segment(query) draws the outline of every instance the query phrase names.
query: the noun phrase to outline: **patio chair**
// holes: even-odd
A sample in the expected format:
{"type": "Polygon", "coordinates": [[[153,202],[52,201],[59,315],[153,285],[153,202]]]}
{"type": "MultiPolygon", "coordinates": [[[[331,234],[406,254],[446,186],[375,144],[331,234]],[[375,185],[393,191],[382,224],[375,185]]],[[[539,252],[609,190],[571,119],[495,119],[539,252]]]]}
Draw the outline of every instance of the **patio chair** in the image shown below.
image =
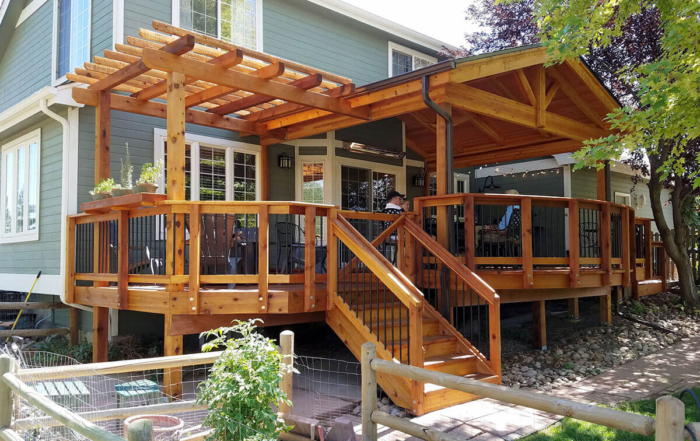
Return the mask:
{"type": "Polygon", "coordinates": [[[229,259],[230,249],[233,245],[233,234],[236,221],[234,215],[202,215],[201,220],[202,226],[200,268],[201,274],[230,274],[230,264],[229,259]]]}
{"type": "Polygon", "coordinates": [[[296,224],[292,222],[277,222],[276,227],[277,253],[277,260],[276,265],[278,274],[287,274],[287,265],[289,265],[289,270],[291,274],[296,270],[304,267],[304,254],[305,250],[304,239],[304,231],[296,224]],[[282,261],[282,267],[279,266],[282,261]]]}

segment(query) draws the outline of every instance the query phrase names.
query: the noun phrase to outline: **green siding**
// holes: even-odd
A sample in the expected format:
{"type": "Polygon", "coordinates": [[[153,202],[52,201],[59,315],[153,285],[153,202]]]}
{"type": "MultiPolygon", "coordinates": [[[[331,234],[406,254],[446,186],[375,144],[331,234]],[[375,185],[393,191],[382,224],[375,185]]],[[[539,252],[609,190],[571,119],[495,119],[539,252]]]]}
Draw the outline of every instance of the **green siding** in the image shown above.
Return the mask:
{"type": "MultiPolygon", "coordinates": [[[[531,176],[529,173],[525,178],[521,175],[509,176],[494,176],[493,183],[501,188],[486,190],[486,193],[496,193],[501,194],[510,189],[516,189],[520,194],[527,195],[539,195],[560,197],[564,197],[564,189],[563,172],[561,168],[559,173],[548,173],[541,175],[531,176]]],[[[479,178],[471,190],[475,193],[482,189],[484,185],[485,178],[479,178]]]]}
{"type": "Polygon", "coordinates": [[[0,245],[0,273],[29,274],[35,273],[41,270],[44,274],[53,275],[58,275],[60,270],[61,213],[62,181],[62,128],[59,123],[47,117],[39,123],[0,141],[2,145],[41,127],[40,200],[39,210],[40,214],[39,233],[39,241],[34,241],[0,245]]]}
{"type": "Polygon", "coordinates": [[[46,86],[50,86],[51,80],[52,47],[53,1],[48,1],[31,16],[15,29],[8,41],[1,41],[0,45],[7,45],[6,51],[0,62],[0,112],[4,111],[46,86]]]}
{"type": "Polygon", "coordinates": [[[406,198],[411,201],[411,209],[414,209],[413,199],[417,197],[422,197],[424,194],[424,187],[417,187],[413,185],[413,180],[414,176],[421,173],[422,169],[418,167],[408,166],[406,168],[406,198]]]}
{"type": "Polygon", "coordinates": [[[277,165],[277,156],[285,152],[287,156],[295,159],[295,147],[287,145],[275,145],[268,147],[270,173],[268,173],[269,177],[269,198],[273,201],[291,201],[296,200],[295,187],[295,167],[288,169],[280,169],[277,165]]]}
{"type": "Polygon", "coordinates": [[[96,55],[101,55],[105,49],[111,49],[112,45],[113,23],[113,8],[112,1],[108,0],[92,0],[92,8],[91,47],[90,59],[96,55]]]}
{"type": "Polygon", "coordinates": [[[152,30],[152,20],[156,20],[168,23],[172,22],[172,5],[171,0],[151,0],[147,1],[137,0],[124,0],[124,35],[126,41],[126,36],[139,36],[138,29],[143,28],[152,30]]]}
{"type": "MultiPolygon", "coordinates": [[[[636,186],[632,183],[631,176],[621,173],[615,173],[612,168],[610,177],[611,185],[611,195],[614,199],[615,192],[630,194],[632,195],[632,204],[635,209],[635,216],[642,218],[653,218],[653,214],[651,210],[648,187],[646,181],[638,184],[636,186]],[[646,199],[646,205],[640,209],[636,209],[634,202],[634,195],[644,195],[646,199]]],[[[597,199],[597,187],[596,170],[592,169],[584,169],[572,173],[572,197],[576,198],[597,199]]],[[[668,200],[669,194],[668,190],[662,190],[661,203],[666,205],[663,208],[667,222],[672,227],[673,223],[672,218],[672,208],[670,203],[666,204],[668,200]]]]}

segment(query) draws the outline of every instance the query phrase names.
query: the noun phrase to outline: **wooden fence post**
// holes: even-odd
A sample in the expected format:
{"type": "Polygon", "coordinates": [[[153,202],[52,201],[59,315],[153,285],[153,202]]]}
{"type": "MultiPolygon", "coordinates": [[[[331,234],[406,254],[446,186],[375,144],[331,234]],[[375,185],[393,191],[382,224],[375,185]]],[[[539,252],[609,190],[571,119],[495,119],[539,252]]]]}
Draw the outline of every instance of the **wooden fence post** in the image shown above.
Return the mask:
{"type": "Polygon", "coordinates": [[[337,208],[333,207],[328,210],[327,219],[327,267],[326,271],[327,275],[327,291],[326,300],[327,310],[332,309],[337,289],[338,271],[338,256],[337,239],[334,232],[334,222],[337,218],[337,208]]]}
{"type": "MultiPolygon", "coordinates": [[[[292,400],[293,388],[293,370],[292,372],[294,356],[294,332],[285,329],[280,335],[280,343],[282,358],[282,364],[286,366],[282,379],[280,383],[280,387],[290,401],[292,400]]],[[[287,414],[291,413],[291,406],[285,403],[280,403],[279,407],[280,413],[287,414]]]]}
{"type": "Polygon", "coordinates": [[[362,414],[362,441],[377,441],[377,426],[372,419],[372,414],[377,408],[377,376],[371,365],[372,361],[376,358],[376,344],[369,342],[362,344],[361,363],[362,387],[362,402],[361,406],[362,414]]]}
{"type": "Polygon", "coordinates": [[[13,410],[13,401],[11,398],[11,388],[2,381],[2,376],[7,373],[11,373],[13,370],[13,364],[14,360],[8,355],[1,355],[0,358],[0,428],[9,428],[12,422],[13,410]]]}
{"type": "Polygon", "coordinates": [[[580,234],[579,211],[578,200],[570,200],[568,209],[569,223],[569,256],[570,278],[570,286],[574,288],[578,287],[580,284],[579,271],[580,273],[580,234]]]}
{"type": "Polygon", "coordinates": [[[127,441],[153,441],[153,422],[147,419],[143,419],[135,422],[130,425],[127,432],[127,441]]]}
{"type": "Polygon", "coordinates": [[[523,288],[528,289],[534,287],[533,260],[532,229],[532,213],[531,198],[522,198],[520,203],[521,213],[521,239],[522,251],[523,273],[523,288]]]}
{"type": "Polygon", "coordinates": [[[305,296],[304,297],[304,311],[311,311],[316,310],[316,303],[317,297],[315,292],[316,280],[316,207],[311,206],[305,208],[305,245],[304,252],[305,256],[304,271],[305,296]]]}
{"type": "Polygon", "coordinates": [[[682,441],[684,438],[685,408],[684,403],[680,400],[669,395],[658,398],[656,401],[656,433],[655,437],[656,441],[682,441]]]}

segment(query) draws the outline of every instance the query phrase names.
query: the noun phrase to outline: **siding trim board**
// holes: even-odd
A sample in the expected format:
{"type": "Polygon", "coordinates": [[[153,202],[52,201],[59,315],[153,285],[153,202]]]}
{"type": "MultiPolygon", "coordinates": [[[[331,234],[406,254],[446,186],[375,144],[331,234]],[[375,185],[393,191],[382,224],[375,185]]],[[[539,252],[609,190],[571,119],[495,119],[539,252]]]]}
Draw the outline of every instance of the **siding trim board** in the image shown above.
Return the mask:
{"type": "Polygon", "coordinates": [[[15,26],[15,28],[19,27],[23,22],[36,12],[39,8],[45,4],[49,0],[33,0],[23,9],[21,13],[15,26]]]}

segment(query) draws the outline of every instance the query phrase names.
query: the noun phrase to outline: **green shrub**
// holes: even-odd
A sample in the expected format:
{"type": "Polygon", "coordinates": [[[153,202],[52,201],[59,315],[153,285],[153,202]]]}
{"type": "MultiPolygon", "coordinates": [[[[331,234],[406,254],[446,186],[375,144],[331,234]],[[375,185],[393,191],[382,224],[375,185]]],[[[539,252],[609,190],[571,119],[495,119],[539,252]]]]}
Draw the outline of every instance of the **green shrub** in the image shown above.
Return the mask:
{"type": "Polygon", "coordinates": [[[95,186],[93,190],[88,193],[91,195],[93,195],[104,192],[111,192],[116,186],[115,182],[112,178],[108,178],[102,180],[95,186]]]}
{"type": "Polygon", "coordinates": [[[161,176],[161,171],[163,167],[163,160],[159,160],[153,165],[150,163],[145,163],[142,165],[141,172],[139,179],[137,183],[140,184],[145,183],[152,184],[156,184],[158,180],[161,176]]]}
{"type": "Polygon", "coordinates": [[[633,309],[633,313],[637,315],[639,315],[644,314],[647,310],[646,306],[640,302],[635,300],[634,299],[632,305],[633,309]]]}
{"type": "Polygon", "coordinates": [[[279,387],[279,383],[285,373],[281,364],[282,358],[273,341],[256,332],[255,319],[247,322],[234,321],[231,327],[224,327],[202,333],[203,336],[214,337],[202,349],[206,351],[221,347],[226,349],[213,365],[207,380],[201,383],[197,398],[197,402],[208,406],[209,412],[203,421],[204,425],[214,430],[210,440],[277,440],[279,433],[290,429],[271,407],[281,402],[291,403],[286,395],[279,387]],[[236,333],[239,338],[226,338],[229,333],[236,333]]]}

